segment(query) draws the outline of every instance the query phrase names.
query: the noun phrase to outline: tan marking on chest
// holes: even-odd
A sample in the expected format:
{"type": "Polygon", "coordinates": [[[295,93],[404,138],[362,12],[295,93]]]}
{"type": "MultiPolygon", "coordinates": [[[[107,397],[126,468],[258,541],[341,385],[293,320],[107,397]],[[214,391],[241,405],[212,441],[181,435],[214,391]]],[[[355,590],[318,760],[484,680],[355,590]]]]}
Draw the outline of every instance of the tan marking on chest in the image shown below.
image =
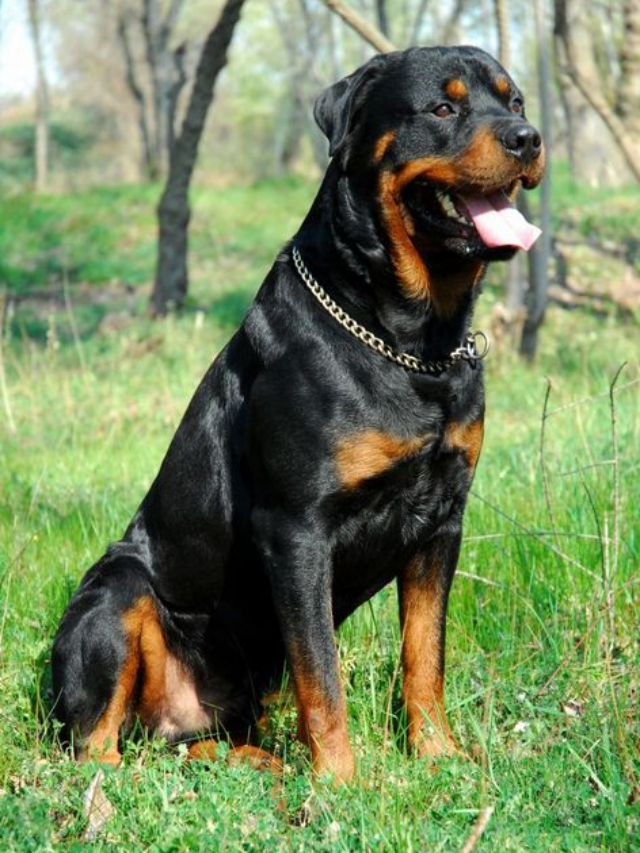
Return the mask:
{"type": "Polygon", "coordinates": [[[344,488],[351,489],[358,488],[363,482],[384,472],[401,460],[416,453],[428,442],[432,440],[433,436],[427,435],[405,439],[398,438],[378,430],[366,430],[347,437],[338,443],[335,454],[335,462],[339,478],[344,488]]]}
{"type": "Polygon", "coordinates": [[[484,430],[484,424],[483,420],[478,420],[468,424],[457,422],[452,422],[448,424],[445,430],[445,445],[450,448],[454,449],[458,449],[464,452],[468,463],[471,469],[475,469],[482,446],[484,430]]]}

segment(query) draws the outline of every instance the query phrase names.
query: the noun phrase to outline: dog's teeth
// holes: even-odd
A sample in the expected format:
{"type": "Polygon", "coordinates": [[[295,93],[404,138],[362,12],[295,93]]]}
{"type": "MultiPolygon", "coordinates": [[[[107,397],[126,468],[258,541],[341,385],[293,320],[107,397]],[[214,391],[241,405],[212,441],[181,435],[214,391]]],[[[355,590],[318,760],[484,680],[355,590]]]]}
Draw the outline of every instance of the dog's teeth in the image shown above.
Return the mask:
{"type": "Polygon", "coordinates": [[[442,205],[444,210],[447,215],[452,216],[457,216],[457,212],[450,196],[448,195],[444,195],[441,200],[442,205]]]}

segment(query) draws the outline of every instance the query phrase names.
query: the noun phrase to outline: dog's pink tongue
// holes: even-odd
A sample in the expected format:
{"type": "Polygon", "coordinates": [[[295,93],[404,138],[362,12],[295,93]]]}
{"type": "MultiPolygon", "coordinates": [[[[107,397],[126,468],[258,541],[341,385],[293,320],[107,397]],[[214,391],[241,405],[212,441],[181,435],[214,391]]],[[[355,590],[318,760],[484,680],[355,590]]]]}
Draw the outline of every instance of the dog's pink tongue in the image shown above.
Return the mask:
{"type": "Polygon", "coordinates": [[[541,230],[527,221],[524,217],[510,202],[506,195],[502,192],[497,192],[487,197],[479,196],[459,195],[460,199],[464,204],[483,242],[490,248],[505,246],[517,247],[528,251],[541,234],[541,230]]]}

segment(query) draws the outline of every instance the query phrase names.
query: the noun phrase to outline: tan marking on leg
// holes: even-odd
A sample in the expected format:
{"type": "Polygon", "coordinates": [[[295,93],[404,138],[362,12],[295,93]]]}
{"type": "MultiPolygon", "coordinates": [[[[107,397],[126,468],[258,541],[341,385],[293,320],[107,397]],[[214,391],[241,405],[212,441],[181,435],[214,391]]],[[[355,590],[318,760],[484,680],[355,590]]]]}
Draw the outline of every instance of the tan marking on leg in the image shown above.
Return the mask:
{"type": "Polygon", "coordinates": [[[338,785],[351,779],[355,770],[354,758],[348,735],[347,726],[346,703],[342,691],[336,708],[331,708],[322,688],[313,679],[306,676],[298,665],[295,669],[294,680],[298,713],[298,732],[302,734],[301,740],[309,745],[311,751],[313,770],[316,775],[332,774],[334,784],[338,785]]]}
{"type": "Polygon", "coordinates": [[[277,687],[264,695],[261,700],[262,712],[255,725],[257,730],[265,737],[270,731],[270,714],[272,710],[276,710],[285,704],[290,694],[289,688],[277,687]]]}
{"type": "Polygon", "coordinates": [[[190,759],[216,761],[218,749],[220,742],[212,739],[207,739],[205,740],[197,741],[191,744],[188,749],[188,754],[190,759]]]}
{"type": "Polygon", "coordinates": [[[145,596],[123,614],[122,620],[127,646],[126,658],[111,701],[92,732],[86,740],[81,758],[96,758],[107,763],[119,764],[118,737],[119,731],[129,712],[134,711],[145,725],[169,737],[205,728],[211,723],[211,715],[201,705],[192,676],[167,647],[157,610],[151,597],[145,596]],[[132,703],[136,686],[141,681],[139,699],[134,709],[132,703]]]}
{"type": "MultiPolygon", "coordinates": [[[[258,771],[272,773],[275,779],[271,793],[271,798],[277,801],[275,805],[278,811],[286,811],[282,781],[284,769],[281,761],[269,752],[250,744],[242,744],[230,748],[228,754],[228,761],[229,765],[247,764],[258,771]]],[[[218,750],[221,742],[211,739],[194,742],[188,749],[189,760],[204,760],[213,761],[217,760],[218,750]]]]}
{"type": "Polygon", "coordinates": [[[445,443],[449,448],[462,450],[465,453],[467,461],[472,473],[475,469],[481,450],[483,440],[484,428],[484,424],[483,420],[478,420],[468,424],[456,422],[452,422],[447,425],[445,432],[445,443]]]}
{"type": "Polygon", "coordinates": [[[269,771],[275,774],[282,774],[283,770],[282,762],[275,756],[259,747],[254,746],[250,744],[247,744],[234,747],[230,750],[229,757],[230,764],[246,763],[255,769],[263,771],[269,771]]]}
{"type": "Polygon", "coordinates": [[[372,159],[373,163],[377,165],[382,161],[394,140],[396,136],[396,132],[393,129],[383,134],[376,142],[374,146],[374,151],[372,159]]]}
{"type": "MultiPolygon", "coordinates": [[[[230,764],[246,763],[258,770],[268,770],[275,773],[282,773],[282,762],[270,753],[260,748],[250,744],[241,744],[236,746],[230,746],[228,753],[230,764]]],[[[213,739],[207,739],[195,742],[189,746],[188,753],[190,759],[197,760],[206,760],[213,761],[217,760],[220,742],[213,739]]]]}
{"type": "Polygon", "coordinates": [[[400,439],[378,430],[367,430],[344,438],[338,443],[334,458],[340,481],[344,488],[351,489],[358,488],[364,481],[385,471],[402,459],[418,452],[432,437],[428,435],[406,439],[400,439]]]}
{"type": "Polygon", "coordinates": [[[104,763],[117,765],[121,759],[118,747],[119,730],[126,717],[137,682],[140,665],[140,637],[144,615],[148,612],[149,605],[153,606],[151,600],[146,597],[141,599],[122,616],[123,627],[127,640],[127,651],[125,661],[121,671],[111,700],[95,727],[83,744],[80,760],[98,760],[104,763]]]}
{"type": "Polygon", "coordinates": [[[147,599],[141,613],[140,645],[143,680],[139,704],[136,711],[144,724],[158,731],[162,736],[173,737],[207,728],[211,722],[211,715],[201,704],[193,677],[187,669],[168,649],[157,611],[151,599],[147,599]]]}
{"type": "Polygon", "coordinates": [[[422,756],[434,756],[455,751],[455,743],[446,718],[444,703],[444,675],[441,664],[443,651],[444,594],[437,580],[437,572],[433,568],[426,578],[422,576],[422,558],[416,558],[406,570],[401,583],[400,607],[402,631],[403,696],[407,711],[409,727],[408,736],[410,748],[422,756]]]}

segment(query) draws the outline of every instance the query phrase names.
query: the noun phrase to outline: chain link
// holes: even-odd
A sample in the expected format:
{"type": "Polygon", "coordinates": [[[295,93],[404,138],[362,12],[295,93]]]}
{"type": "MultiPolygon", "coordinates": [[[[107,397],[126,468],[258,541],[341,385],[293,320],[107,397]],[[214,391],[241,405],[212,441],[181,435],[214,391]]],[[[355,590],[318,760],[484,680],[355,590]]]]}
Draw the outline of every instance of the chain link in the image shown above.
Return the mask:
{"type": "Polygon", "coordinates": [[[447,370],[460,360],[473,361],[484,359],[489,352],[490,342],[485,333],[480,331],[467,334],[463,343],[442,360],[424,362],[420,359],[407,353],[397,352],[380,338],[361,325],[338,305],[313,277],[305,265],[297,247],[293,246],[292,255],[296,270],[307,287],[326,311],[349,332],[372,349],[397,364],[410,371],[435,375],[447,370]],[[482,352],[478,352],[475,338],[480,338],[484,344],[482,352]]]}

